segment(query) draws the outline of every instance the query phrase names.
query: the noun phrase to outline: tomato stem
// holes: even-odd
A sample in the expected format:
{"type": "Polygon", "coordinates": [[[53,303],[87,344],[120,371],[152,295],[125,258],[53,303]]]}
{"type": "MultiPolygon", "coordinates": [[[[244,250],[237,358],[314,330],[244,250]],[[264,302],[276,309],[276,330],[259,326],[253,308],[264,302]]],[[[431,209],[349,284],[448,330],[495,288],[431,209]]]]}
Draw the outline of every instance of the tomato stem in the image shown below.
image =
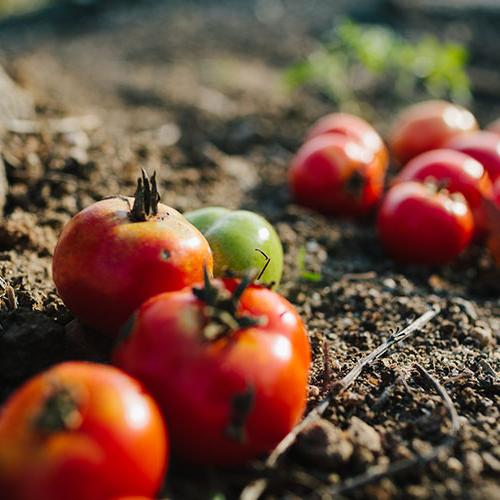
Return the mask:
{"type": "Polygon", "coordinates": [[[240,329],[261,325],[264,318],[247,315],[243,315],[238,312],[238,308],[241,297],[245,290],[253,283],[255,278],[253,274],[248,274],[244,276],[238,284],[235,290],[231,293],[213,284],[205,265],[204,270],[204,284],[203,288],[193,287],[193,294],[201,301],[205,304],[205,311],[208,321],[203,332],[205,339],[213,341],[228,336],[233,332],[240,329]]]}
{"type": "Polygon", "coordinates": [[[158,205],[160,198],[157,187],[156,176],[156,172],[154,172],[150,179],[144,169],[141,169],[142,177],[138,177],[136,191],[134,197],[134,203],[130,213],[130,217],[134,222],[146,221],[152,216],[158,215],[158,205]]]}
{"type": "Polygon", "coordinates": [[[81,422],[81,415],[78,408],[77,400],[73,392],[68,387],[58,384],[54,384],[53,388],[45,400],[39,413],[36,417],[34,421],[35,428],[42,434],[50,434],[62,431],[73,430],[79,426],[81,422]]]}

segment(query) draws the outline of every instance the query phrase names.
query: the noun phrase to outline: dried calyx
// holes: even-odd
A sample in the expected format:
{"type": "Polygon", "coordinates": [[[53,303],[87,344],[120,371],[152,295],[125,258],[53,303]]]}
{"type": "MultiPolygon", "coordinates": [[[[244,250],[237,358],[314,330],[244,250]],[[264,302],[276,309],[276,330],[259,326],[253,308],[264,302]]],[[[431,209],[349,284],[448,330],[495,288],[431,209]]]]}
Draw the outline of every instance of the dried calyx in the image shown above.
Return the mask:
{"type": "Polygon", "coordinates": [[[228,336],[233,332],[237,330],[254,326],[260,326],[265,322],[265,318],[247,315],[243,315],[238,312],[239,300],[246,289],[254,280],[253,276],[245,276],[239,283],[235,290],[231,293],[214,285],[211,281],[206,268],[204,268],[204,284],[203,288],[193,287],[193,294],[200,300],[205,303],[205,314],[208,320],[203,331],[204,338],[207,340],[216,340],[222,337],[228,336]]]}
{"type": "Polygon", "coordinates": [[[40,411],[36,417],[34,423],[36,430],[43,434],[49,434],[57,432],[73,430],[77,428],[81,422],[81,414],[79,410],[76,395],[67,387],[59,384],[55,384],[48,396],[45,400],[40,411]]]}
{"type": "Polygon", "coordinates": [[[156,172],[154,172],[150,180],[144,169],[142,169],[142,177],[138,178],[136,191],[134,197],[134,203],[130,213],[130,217],[132,221],[137,222],[146,221],[152,216],[158,215],[158,204],[160,200],[160,197],[158,193],[156,179],[156,172]]]}

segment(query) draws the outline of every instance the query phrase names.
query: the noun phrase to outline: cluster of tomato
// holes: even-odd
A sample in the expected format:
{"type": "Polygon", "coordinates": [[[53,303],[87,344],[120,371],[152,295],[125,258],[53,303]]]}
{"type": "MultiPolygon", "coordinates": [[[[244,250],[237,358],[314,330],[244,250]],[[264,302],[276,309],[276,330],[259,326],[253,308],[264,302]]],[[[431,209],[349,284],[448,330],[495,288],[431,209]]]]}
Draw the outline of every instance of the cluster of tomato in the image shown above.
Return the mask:
{"type": "Polygon", "coordinates": [[[363,215],[378,207],[378,233],[387,252],[400,261],[424,264],[442,264],[450,261],[465,249],[473,237],[481,239],[488,235],[488,245],[496,260],[500,263],[500,120],[490,125],[487,130],[480,131],[473,115],[462,107],[443,101],[427,101],[409,107],[398,116],[389,135],[390,150],[395,161],[402,169],[392,181],[389,190],[384,194],[385,177],[389,162],[388,151],[381,138],[371,125],[360,118],[349,114],[336,113],[323,117],[311,128],[304,143],[292,161],[289,172],[291,191],[298,202],[323,213],[352,216],[363,215]]]}
{"type": "Polygon", "coordinates": [[[65,227],[56,247],[53,260],[53,275],[59,295],[78,319],[101,335],[112,336],[115,346],[112,359],[115,366],[82,362],[64,362],[33,378],[10,397],[0,415],[0,490],[11,500],[98,500],[151,498],[160,488],[167,467],[170,450],[181,459],[199,464],[238,465],[273,449],[301,418],[305,407],[311,349],[304,324],[291,304],[271,289],[281,278],[283,259],[281,244],[272,226],[262,217],[247,211],[231,211],[215,207],[198,210],[184,216],[159,201],[154,176],[150,179],[143,173],[134,198],[118,196],[95,203],[73,217],[65,227]]]}

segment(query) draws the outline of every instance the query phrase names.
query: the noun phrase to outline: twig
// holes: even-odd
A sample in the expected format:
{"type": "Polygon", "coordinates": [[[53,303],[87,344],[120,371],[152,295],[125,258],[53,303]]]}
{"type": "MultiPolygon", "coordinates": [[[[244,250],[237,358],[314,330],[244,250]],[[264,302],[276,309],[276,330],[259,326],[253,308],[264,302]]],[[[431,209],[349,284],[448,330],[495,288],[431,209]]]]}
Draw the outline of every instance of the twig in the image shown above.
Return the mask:
{"type": "MultiPolygon", "coordinates": [[[[329,391],[322,401],[309,412],[305,418],[290,431],[276,447],[266,460],[265,464],[268,469],[275,468],[279,459],[293,444],[300,433],[313,421],[324,414],[330,403],[333,397],[342,393],[356,380],[366,367],[372,364],[381,357],[393,346],[399,343],[407,338],[435,317],[440,311],[439,306],[435,306],[423,314],[402,330],[391,334],[386,341],[365,357],[360,360],[343,379],[332,385],[329,391]]],[[[258,479],[246,486],[243,490],[240,496],[240,500],[258,500],[267,487],[268,483],[268,479],[258,479]]]]}
{"type": "Polygon", "coordinates": [[[341,484],[321,491],[327,493],[333,497],[352,491],[356,489],[378,481],[384,478],[397,475],[416,467],[421,467],[438,458],[442,452],[447,451],[455,442],[461,425],[457,411],[449,395],[446,390],[427,370],[417,363],[414,366],[432,385],[443,401],[451,421],[451,430],[441,444],[433,448],[430,452],[423,454],[419,454],[409,459],[400,460],[388,466],[379,466],[373,467],[364,473],[347,480],[341,484]]]}

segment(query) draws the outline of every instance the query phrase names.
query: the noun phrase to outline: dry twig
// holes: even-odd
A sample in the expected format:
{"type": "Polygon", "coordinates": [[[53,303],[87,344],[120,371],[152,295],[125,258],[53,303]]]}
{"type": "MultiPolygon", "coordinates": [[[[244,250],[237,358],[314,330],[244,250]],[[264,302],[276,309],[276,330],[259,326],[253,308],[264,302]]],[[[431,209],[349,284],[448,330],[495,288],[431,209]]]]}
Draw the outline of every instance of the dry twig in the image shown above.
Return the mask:
{"type": "Polygon", "coordinates": [[[426,379],[434,388],[441,398],[448,412],[451,422],[451,430],[441,444],[435,447],[429,452],[425,454],[419,454],[411,458],[398,461],[388,466],[376,466],[371,468],[364,473],[349,479],[336,486],[322,490],[321,493],[330,495],[335,498],[339,495],[344,494],[358,488],[363,487],[378,481],[384,478],[395,476],[407,471],[416,467],[421,467],[435,460],[444,452],[448,452],[456,440],[460,427],[460,422],[458,414],[452,401],[446,390],[427,370],[417,363],[414,366],[426,379]]]}
{"type": "MultiPolygon", "coordinates": [[[[340,394],[350,387],[361,374],[365,368],[371,365],[378,359],[384,355],[391,347],[406,339],[436,316],[440,310],[436,305],[433,308],[423,314],[401,331],[393,333],[388,337],[386,341],[379,346],[355,365],[344,378],[331,386],[329,391],[323,400],[309,412],[305,418],[290,431],[276,447],[267,459],[265,464],[268,469],[275,468],[280,458],[293,444],[300,433],[313,421],[324,414],[330,403],[333,397],[340,394]]],[[[240,500],[258,500],[268,485],[268,480],[263,478],[254,481],[245,487],[240,496],[240,500]]]]}

